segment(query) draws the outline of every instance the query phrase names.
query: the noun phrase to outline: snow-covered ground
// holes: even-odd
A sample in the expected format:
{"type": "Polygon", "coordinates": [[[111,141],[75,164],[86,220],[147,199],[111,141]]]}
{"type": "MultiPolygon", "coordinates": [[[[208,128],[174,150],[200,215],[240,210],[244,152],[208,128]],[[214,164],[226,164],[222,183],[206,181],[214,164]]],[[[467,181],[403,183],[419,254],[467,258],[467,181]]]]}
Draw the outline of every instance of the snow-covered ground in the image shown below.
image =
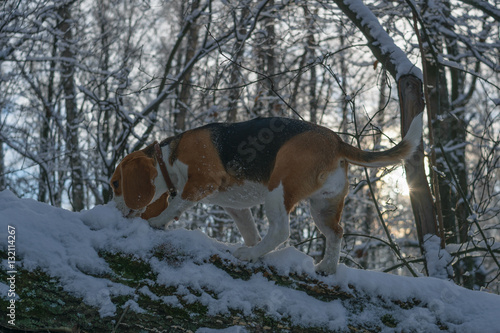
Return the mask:
{"type": "MultiPolygon", "coordinates": [[[[100,252],[132,254],[149,263],[156,276],[156,281],[149,281],[150,286],[156,284],[177,288],[176,296],[155,295],[146,285],[139,289],[140,293],[173,306],[182,307],[182,302],[199,302],[207,307],[209,315],[228,314],[230,309],[235,309],[249,316],[257,309],[266,311],[267,315],[277,318],[289,318],[293,324],[319,326],[335,330],[342,330],[359,321],[362,327],[379,326],[383,308],[368,304],[355,314],[339,300],[322,301],[302,291],[281,286],[259,273],[251,276],[248,280],[236,279],[209,262],[214,255],[227,262],[241,264],[231,254],[239,245],[221,243],[209,238],[200,231],[177,230],[163,231],[150,228],[147,222],[138,218],[133,220],[123,218],[112,204],[77,213],[54,207],[28,199],[20,199],[7,190],[0,193],[0,236],[3,254],[7,252],[8,231],[15,230],[15,242],[16,262],[15,269],[23,268],[29,270],[40,269],[59,280],[64,290],[82,299],[87,304],[98,308],[101,317],[114,316],[119,309],[112,301],[112,295],[130,295],[130,310],[138,312],[144,311],[136,302],[135,289],[100,277],[111,271],[107,262],[99,256],[100,252]],[[185,261],[163,260],[152,254],[159,249],[190,259],[185,261]]],[[[336,275],[327,277],[316,276],[311,258],[293,248],[285,248],[266,256],[261,263],[252,264],[273,266],[280,275],[306,274],[330,286],[339,286],[341,291],[381,301],[420,302],[418,306],[400,309],[392,318],[398,324],[396,328],[385,327],[382,331],[427,332],[441,331],[436,323],[445,323],[450,332],[500,332],[500,296],[461,288],[448,281],[428,277],[416,278],[402,277],[378,272],[353,269],[341,264],[336,275]]],[[[0,281],[0,296],[7,299],[9,287],[6,281],[0,281]]],[[[8,271],[8,258],[2,258],[2,269],[8,271]]]]}

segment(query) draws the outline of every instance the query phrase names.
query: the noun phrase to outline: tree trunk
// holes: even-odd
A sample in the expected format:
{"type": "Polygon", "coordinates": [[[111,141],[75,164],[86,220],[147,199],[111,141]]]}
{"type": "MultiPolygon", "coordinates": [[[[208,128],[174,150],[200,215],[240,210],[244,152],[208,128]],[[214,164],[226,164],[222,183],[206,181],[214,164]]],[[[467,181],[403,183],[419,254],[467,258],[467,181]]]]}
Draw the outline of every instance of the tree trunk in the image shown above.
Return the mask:
{"type": "MultiPolygon", "coordinates": [[[[458,69],[450,67],[451,91],[450,115],[448,117],[451,129],[448,134],[449,136],[447,145],[455,147],[451,153],[451,160],[455,163],[452,170],[457,177],[459,184],[454,184],[459,186],[465,195],[468,196],[467,175],[465,153],[465,145],[467,133],[466,130],[466,125],[464,117],[464,107],[471,97],[462,97],[471,95],[474,88],[475,80],[473,80],[471,85],[470,94],[465,92],[465,75],[458,69]]],[[[468,242],[468,233],[470,224],[467,220],[468,215],[465,203],[460,196],[458,190],[453,190],[454,199],[452,204],[458,230],[457,234],[458,242],[463,243],[468,242]]],[[[447,47],[448,53],[453,56],[459,57],[461,52],[458,48],[456,40],[450,40],[448,37],[445,41],[447,47]]],[[[453,27],[448,28],[453,29],[453,27]]]]}
{"type": "MultiPolygon", "coordinates": [[[[425,173],[423,145],[421,143],[416,152],[405,164],[406,177],[408,185],[410,189],[410,198],[416,224],[419,242],[422,246],[425,235],[429,234],[436,235],[440,235],[438,230],[435,211],[431,193],[425,173]]],[[[424,111],[424,106],[421,81],[412,75],[402,76],[398,82],[398,87],[401,111],[402,136],[406,134],[414,117],[424,111]]]]}
{"type": "Polygon", "coordinates": [[[78,144],[79,142],[79,129],[80,117],[77,106],[76,99],[76,93],[74,77],[75,69],[74,63],[75,59],[72,30],[72,19],[69,5],[64,5],[58,9],[58,13],[61,19],[59,26],[62,36],[61,41],[61,56],[63,60],[61,64],[61,77],[64,96],[66,115],[66,143],[69,156],[71,180],[70,200],[74,211],[81,211],[84,207],[84,194],[83,167],[78,144]]]}
{"type": "MultiPolygon", "coordinates": [[[[40,141],[39,152],[41,156],[48,155],[49,148],[53,145],[50,135],[50,123],[53,116],[54,88],[55,88],[54,81],[55,79],[56,63],[55,59],[57,55],[57,43],[58,39],[55,34],[52,46],[52,56],[53,60],[50,61],[50,69],[47,87],[47,98],[43,101],[44,105],[44,116],[40,120],[41,124],[40,129],[40,141]]],[[[40,166],[39,190],[38,193],[38,201],[47,202],[47,194],[49,197],[49,202],[54,206],[54,201],[51,193],[57,189],[51,188],[53,175],[52,170],[48,170],[41,165],[40,166]]]]}
{"type": "MultiPolygon", "coordinates": [[[[312,66],[310,69],[309,90],[309,107],[310,121],[317,124],[318,120],[317,112],[318,114],[318,100],[316,87],[317,85],[317,79],[316,66],[312,66]]],[[[308,37],[308,45],[310,54],[309,59],[314,58],[314,46],[315,42],[314,35],[311,33],[308,37]]]]}
{"type": "MultiPolygon", "coordinates": [[[[278,66],[275,49],[276,44],[276,33],[275,29],[276,20],[273,14],[264,20],[265,29],[267,37],[265,44],[265,59],[267,67],[266,75],[270,77],[270,80],[268,80],[269,87],[267,94],[269,97],[269,103],[268,116],[274,116],[281,115],[281,107],[278,98],[273,90],[278,89],[278,83],[279,79],[275,75],[278,70],[278,66]]],[[[275,3],[274,0],[269,0],[269,8],[273,8],[275,3]]]]}
{"type": "MultiPolygon", "coordinates": [[[[177,100],[178,109],[178,113],[174,114],[175,128],[178,131],[186,131],[186,118],[188,110],[188,107],[191,103],[190,99],[191,93],[191,78],[193,67],[190,67],[185,73],[182,79],[182,85],[178,101],[177,100]]],[[[189,29],[184,62],[184,66],[187,66],[194,56],[197,48],[198,42],[199,25],[193,24],[189,29]]],[[[191,14],[198,9],[200,2],[199,0],[195,0],[192,4],[191,14]]]]}
{"type": "MultiPolygon", "coordinates": [[[[449,112],[442,112],[441,117],[442,123],[447,123],[448,130],[442,131],[443,145],[455,148],[446,152],[448,161],[454,164],[445,166],[446,178],[449,182],[450,218],[454,222],[453,229],[454,233],[450,240],[461,244],[469,242],[469,233],[470,224],[467,219],[469,214],[466,206],[469,194],[467,182],[466,157],[465,159],[466,126],[464,115],[465,106],[469,101],[475,86],[475,78],[471,83],[470,89],[466,93],[465,84],[465,74],[456,68],[448,67],[451,87],[450,93],[449,112]],[[453,179],[458,180],[458,184],[454,183],[453,179]],[[461,197],[462,192],[466,198],[461,197]]],[[[454,264],[456,282],[471,290],[476,286],[484,286],[484,272],[476,269],[476,258],[466,257],[454,264]]],[[[461,51],[455,39],[445,38],[447,53],[455,57],[460,57],[461,51]]],[[[444,4],[446,17],[451,17],[450,4],[447,0],[444,4]]],[[[454,31],[453,20],[446,20],[448,30],[454,31]]]]}
{"type": "MultiPolygon", "coordinates": [[[[240,85],[242,76],[240,70],[239,62],[242,56],[244,51],[245,41],[237,38],[233,50],[234,53],[233,58],[233,62],[230,67],[231,71],[230,76],[230,84],[229,99],[227,115],[226,120],[229,122],[234,122],[237,120],[238,102],[241,92],[241,88],[234,88],[240,85]]],[[[240,24],[240,27],[238,33],[239,36],[247,36],[247,30],[244,25],[240,24]]],[[[241,23],[244,21],[249,12],[248,8],[244,7],[242,11],[241,23]]]]}
{"type": "MultiPolygon", "coordinates": [[[[105,73],[110,70],[110,49],[108,27],[110,21],[107,16],[110,7],[108,2],[105,0],[101,0],[96,3],[98,10],[96,14],[96,18],[99,28],[99,38],[101,49],[100,60],[99,58],[101,72],[105,73]]],[[[97,144],[101,152],[108,152],[113,145],[113,137],[112,126],[112,120],[113,112],[110,103],[105,103],[103,104],[99,103],[99,107],[98,136],[100,136],[100,140],[98,140],[97,144]]],[[[106,202],[113,197],[113,192],[108,184],[103,184],[100,197],[95,194],[96,204],[101,204],[106,202]]],[[[99,88],[100,100],[109,101],[109,92],[108,81],[104,81],[99,88]]],[[[111,179],[114,169],[107,166],[100,171],[106,179],[111,179]]],[[[99,179],[98,174],[95,179],[99,179]]]]}
{"type": "MultiPolygon", "coordinates": [[[[426,64],[428,85],[432,87],[429,91],[429,103],[428,107],[431,115],[430,120],[436,144],[445,144],[450,141],[451,130],[448,115],[450,110],[449,97],[447,89],[447,80],[444,71],[432,59],[428,59],[426,64]]],[[[452,185],[450,182],[451,177],[443,177],[433,172],[431,177],[435,177],[432,184],[436,184],[435,191],[439,191],[439,195],[441,206],[441,211],[446,243],[456,243],[458,242],[454,208],[454,197],[452,185]]],[[[436,168],[445,174],[449,175],[449,171],[442,156],[440,151],[434,146],[436,158],[435,164],[430,159],[430,168],[436,168]]]]}
{"type": "MultiPolygon", "coordinates": [[[[430,169],[437,168],[444,176],[431,173],[437,194],[440,200],[439,204],[443,222],[446,243],[460,243],[466,241],[469,224],[466,220],[467,216],[464,206],[459,204],[462,200],[455,186],[460,186],[463,192],[467,194],[467,175],[465,167],[465,151],[466,127],[463,120],[463,113],[460,109],[466,102],[467,98],[458,106],[459,110],[454,110],[453,102],[456,102],[465,95],[463,75],[459,70],[450,67],[448,77],[443,66],[437,63],[435,59],[428,56],[425,60],[427,83],[429,87],[428,98],[429,120],[431,124],[430,128],[435,139],[435,143],[432,148],[436,150],[431,153],[436,157],[430,159],[430,169]],[[441,150],[437,149],[438,145],[454,147],[452,151],[446,153],[448,158],[455,165],[447,165],[441,150]],[[453,172],[459,180],[460,184],[452,184],[453,172]],[[451,90],[447,91],[450,83],[451,90]]],[[[448,54],[459,57],[460,53],[456,41],[445,38],[445,44],[448,54]]],[[[443,47],[439,33],[431,30],[431,37],[434,41],[433,48],[441,52],[443,47]]],[[[450,16],[449,8],[451,4],[447,1],[441,4],[441,11],[446,17],[450,16]]],[[[455,30],[450,19],[444,23],[450,31],[455,30]]],[[[426,49],[425,53],[430,55],[430,50],[426,49]]]]}
{"type": "MultiPolygon", "coordinates": [[[[349,131],[349,118],[348,114],[349,110],[349,106],[347,98],[343,98],[341,102],[341,108],[342,120],[340,128],[343,134],[342,137],[347,143],[352,138],[347,134],[349,131]]],[[[346,57],[346,52],[342,52],[339,54],[340,72],[341,78],[342,90],[347,94],[348,85],[347,84],[348,71],[346,57]]],[[[338,26],[340,37],[340,47],[342,50],[345,46],[345,37],[343,32],[344,28],[342,24],[338,26]]]]}

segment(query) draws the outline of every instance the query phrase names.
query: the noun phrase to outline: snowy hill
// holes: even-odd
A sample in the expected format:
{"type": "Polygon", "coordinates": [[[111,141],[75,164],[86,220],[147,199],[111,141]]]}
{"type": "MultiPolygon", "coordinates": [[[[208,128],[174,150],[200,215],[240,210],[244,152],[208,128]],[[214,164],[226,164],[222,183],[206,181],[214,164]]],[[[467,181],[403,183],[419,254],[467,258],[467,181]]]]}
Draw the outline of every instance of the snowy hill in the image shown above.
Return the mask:
{"type": "Polygon", "coordinates": [[[430,278],[409,278],[371,271],[356,270],[340,264],[337,275],[326,277],[315,275],[312,259],[291,247],[267,255],[261,262],[250,264],[236,260],[230,253],[240,245],[223,244],[207,237],[202,232],[185,230],[161,231],[152,229],[141,219],[127,220],[110,204],[79,213],[74,213],[28,199],[19,199],[8,191],[0,192],[0,229],[2,266],[0,288],[0,304],[3,313],[0,329],[16,330],[80,326],[82,331],[95,332],[110,331],[117,325],[116,332],[146,332],[155,328],[159,331],[190,331],[211,332],[210,328],[225,329],[224,332],[283,331],[316,332],[320,331],[387,332],[500,332],[500,296],[461,288],[447,281],[430,278]],[[15,250],[15,263],[9,258],[15,250]]]}

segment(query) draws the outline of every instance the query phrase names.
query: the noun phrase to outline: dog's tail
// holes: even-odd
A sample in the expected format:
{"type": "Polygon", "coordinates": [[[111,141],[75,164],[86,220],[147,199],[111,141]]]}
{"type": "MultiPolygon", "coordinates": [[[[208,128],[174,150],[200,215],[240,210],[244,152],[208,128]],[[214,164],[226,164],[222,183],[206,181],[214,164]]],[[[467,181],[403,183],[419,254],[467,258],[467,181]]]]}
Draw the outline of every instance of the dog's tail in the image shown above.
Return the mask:
{"type": "Polygon", "coordinates": [[[368,167],[382,167],[397,164],[408,158],[413,154],[420,143],[422,135],[423,118],[423,113],[419,113],[413,120],[407,133],[401,142],[389,150],[378,152],[374,152],[364,151],[345,143],[341,144],[341,151],[347,161],[353,164],[368,167]]]}

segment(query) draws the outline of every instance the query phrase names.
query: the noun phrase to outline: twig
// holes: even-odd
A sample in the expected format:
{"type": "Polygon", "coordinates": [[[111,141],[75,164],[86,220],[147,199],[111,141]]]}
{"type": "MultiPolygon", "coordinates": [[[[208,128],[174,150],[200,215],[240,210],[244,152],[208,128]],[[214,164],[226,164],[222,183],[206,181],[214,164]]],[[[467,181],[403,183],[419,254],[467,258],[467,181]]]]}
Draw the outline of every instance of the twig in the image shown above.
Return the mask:
{"type": "Polygon", "coordinates": [[[112,333],[116,333],[119,325],[120,325],[126,314],[130,308],[130,303],[124,310],[118,321],[114,327],[112,333]]]}
{"type": "MultiPolygon", "coordinates": [[[[112,333],[116,333],[119,325],[120,325],[125,316],[130,308],[131,305],[130,302],[124,310],[118,321],[114,327],[112,331],[112,333]]],[[[137,286],[134,291],[133,295],[136,295],[138,291],[138,290],[141,285],[142,284],[138,283],[137,286]]]]}

